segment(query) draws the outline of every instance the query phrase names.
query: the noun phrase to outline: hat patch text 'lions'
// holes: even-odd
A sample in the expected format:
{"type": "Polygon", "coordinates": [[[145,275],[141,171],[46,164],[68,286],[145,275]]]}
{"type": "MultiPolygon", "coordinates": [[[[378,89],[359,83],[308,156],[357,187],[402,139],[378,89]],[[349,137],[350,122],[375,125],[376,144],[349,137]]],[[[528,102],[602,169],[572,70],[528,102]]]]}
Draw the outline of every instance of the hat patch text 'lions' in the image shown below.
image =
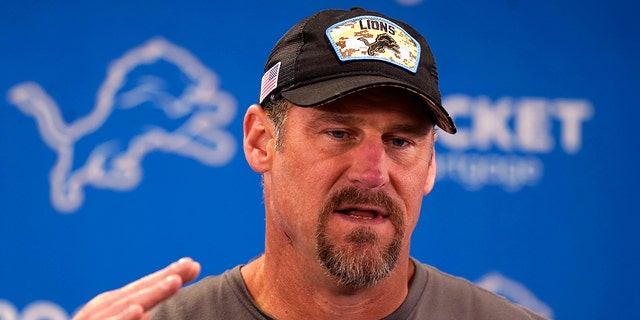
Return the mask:
{"type": "Polygon", "coordinates": [[[418,67],[421,47],[419,43],[400,26],[386,19],[375,16],[359,16],[334,24],[326,30],[326,34],[330,41],[340,61],[359,60],[380,60],[394,64],[415,73],[418,67]]]}

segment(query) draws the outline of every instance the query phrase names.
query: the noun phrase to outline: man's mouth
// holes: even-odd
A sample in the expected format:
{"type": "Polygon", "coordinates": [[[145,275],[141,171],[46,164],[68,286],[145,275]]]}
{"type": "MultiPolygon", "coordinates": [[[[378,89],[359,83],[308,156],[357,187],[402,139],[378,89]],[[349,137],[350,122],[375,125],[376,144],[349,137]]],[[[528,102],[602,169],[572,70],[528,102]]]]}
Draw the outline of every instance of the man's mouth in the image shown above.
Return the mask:
{"type": "Polygon", "coordinates": [[[381,211],[368,209],[356,208],[344,208],[346,209],[336,210],[337,213],[342,214],[351,218],[362,220],[373,220],[379,218],[385,218],[385,215],[381,211]]]}

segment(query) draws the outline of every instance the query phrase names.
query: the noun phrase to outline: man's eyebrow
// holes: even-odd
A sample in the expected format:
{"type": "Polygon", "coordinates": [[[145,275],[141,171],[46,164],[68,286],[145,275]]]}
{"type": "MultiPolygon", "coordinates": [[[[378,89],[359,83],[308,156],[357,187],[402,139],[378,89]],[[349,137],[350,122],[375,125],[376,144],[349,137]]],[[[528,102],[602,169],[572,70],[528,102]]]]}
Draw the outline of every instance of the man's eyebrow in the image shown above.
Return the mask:
{"type": "Polygon", "coordinates": [[[398,124],[390,126],[390,130],[393,132],[398,132],[410,134],[418,136],[423,136],[427,135],[431,132],[432,128],[429,124],[424,124],[420,125],[416,124],[398,124]]]}
{"type": "MultiPolygon", "coordinates": [[[[348,125],[362,124],[366,121],[359,117],[351,115],[329,112],[316,112],[312,117],[313,122],[328,123],[334,123],[348,125]]],[[[428,135],[432,128],[429,124],[407,123],[399,123],[390,126],[387,131],[410,134],[417,136],[423,136],[428,135]]]]}
{"type": "Polygon", "coordinates": [[[315,122],[334,123],[347,124],[353,124],[364,123],[364,120],[352,115],[342,114],[331,112],[324,112],[320,111],[315,113],[312,117],[315,122]]]}

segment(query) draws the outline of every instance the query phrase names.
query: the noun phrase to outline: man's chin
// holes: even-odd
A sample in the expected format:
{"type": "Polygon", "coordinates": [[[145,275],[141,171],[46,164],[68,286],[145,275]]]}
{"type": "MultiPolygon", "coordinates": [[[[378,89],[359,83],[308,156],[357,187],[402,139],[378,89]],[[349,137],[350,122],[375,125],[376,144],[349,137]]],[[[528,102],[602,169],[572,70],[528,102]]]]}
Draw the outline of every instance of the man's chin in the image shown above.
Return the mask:
{"type": "Polygon", "coordinates": [[[400,253],[401,241],[394,238],[389,246],[380,245],[378,236],[373,232],[365,228],[356,230],[349,235],[344,243],[338,245],[330,243],[327,237],[322,235],[318,236],[318,257],[320,261],[327,270],[337,281],[341,285],[353,288],[357,288],[370,286],[389,276],[396,264],[400,253]]]}

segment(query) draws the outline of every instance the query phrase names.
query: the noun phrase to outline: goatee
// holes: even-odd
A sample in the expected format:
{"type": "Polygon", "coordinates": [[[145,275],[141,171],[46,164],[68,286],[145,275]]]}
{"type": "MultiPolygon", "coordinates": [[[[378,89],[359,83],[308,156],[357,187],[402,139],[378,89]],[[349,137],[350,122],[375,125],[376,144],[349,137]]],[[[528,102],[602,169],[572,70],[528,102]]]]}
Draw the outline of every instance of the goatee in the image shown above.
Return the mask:
{"type": "Polygon", "coordinates": [[[358,288],[370,286],[389,276],[397,262],[401,251],[404,232],[404,217],[398,205],[385,192],[365,193],[354,187],[349,187],[339,191],[330,197],[322,209],[316,231],[317,251],[317,258],[339,285],[351,288],[358,288]],[[372,228],[366,227],[357,228],[345,237],[346,244],[340,245],[333,243],[327,233],[327,224],[328,218],[341,204],[358,205],[374,205],[384,208],[395,230],[395,234],[389,245],[382,245],[378,235],[372,228]]]}

